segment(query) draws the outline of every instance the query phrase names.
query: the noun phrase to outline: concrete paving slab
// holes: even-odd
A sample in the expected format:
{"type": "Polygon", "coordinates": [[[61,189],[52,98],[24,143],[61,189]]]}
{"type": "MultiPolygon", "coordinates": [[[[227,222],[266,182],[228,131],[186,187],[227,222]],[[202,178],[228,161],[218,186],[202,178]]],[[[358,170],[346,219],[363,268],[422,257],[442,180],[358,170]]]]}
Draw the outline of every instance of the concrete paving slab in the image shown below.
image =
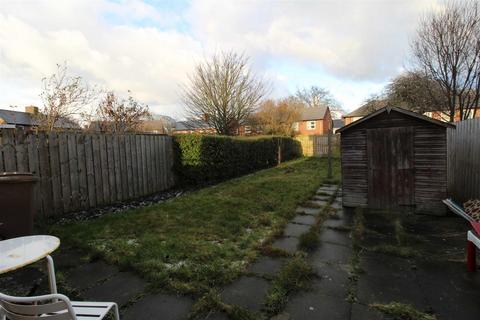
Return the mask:
{"type": "Polygon", "coordinates": [[[83,264],[76,268],[70,270],[67,274],[66,278],[68,285],[77,290],[82,291],[93,286],[97,283],[101,281],[111,277],[120,271],[114,266],[108,264],[102,261],[95,261],[95,262],[83,264]]]}
{"type": "Polygon", "coordinates": [[[290,237],[298,237],[304,233],[306,233],[310,228],[310,226],[293,223],[288,223],[285,228],[283,234],[283,236],[290,237]]]}
{"type": "Polygon", "coordinates": [[[314,216],[308,215],[298,215],[291,221],[294,223],[306,225],[311,226],[315,224],[316,223],[316,219],[314,216]]]}
{"type": "Polygon", "coordinates": [[[417,277],[417,281],[429,305],[432,309],[439,319],[477,319],[480,312],[480,282],[480,272],[470,273],[466,272],[464,263],[441,261],[420,261],[416,271],[417,277]]]}
{"type": "Polygon", "coordinates": [[[310,200],[308,203],[309,205],[319,207],[324,207],[328,205],[328,202],[323,200],[317,200],[313,199],[315,200],[310,200]]]}
{"type": "Polygon", "coordinates": [[[323,227],[330,228],[347,227],[349,226],[345,220],[343,219],[329,219],[325,221],[324,221],[322,225],[323,227]]]}
{"type": "Polygon", "coordinates": [[[311,260],[314,266],[317,265],[321,265],[325,263],[342,264],[348,264],[350,260],[351,256],[353,252],[350,247],[329,243],[320,243],[319,247],[311,256],[311,260]]]}
{"type": "Polygon", "coordinates": [[[252,311],[260,311],[263,306],[264,298],[269,287],[270,283],[262,278],[243,276],[225,288],[220,295],[222,301],[228,304],[237,305],[248,309],[252,311]]]}
{"type": "Polygon", "coordinates": [[[299,241],[298,238],[290,237],[283,237],[278,239],[272,244],[273,249],[274,248],[281,249],[287,252],[292,254],[296,252],[299,241]]]}
{"type": "Polygon", "coordinates": [[[351,246],[352,244],[352,240],[349,232],[342,232],[326,228],[323,228],[320,232],[320,236],[319,238],[321,242],[330,243],[347,246],[351,246]]]}
{"type": "Polygon", "coordinates": [[[296,209],[296,213],[311,215],[312,215],[316,216],[320,214],[323,209],[324,208],[313,208],[303,207],[299,207],[296,209]]]}
{"type": "Polygon", "coordinates": [[[347,271],[347,268],[342,265],[337,265],[325,264],[315,268],[317,272],[320,277],[319,285],[317,286],[316,291],[325,295],[335,296],[342,299],[347,299],[347,292],[349,285],[349,275],[347,271]]]}
{"type": "Polygon", "coordinates": [[[333,296],[322,295],[314,291],[310,291],[301,293],[293,297],[286,306],[285,312],[289,314],[292,320],[345,320],[349,319],[350,313],[350,304],[343,299],[333,296]]]}
{"type": "Polygon", "coordinates": [[[312,197],[313,200],[319,202],[317,203],[321,203],[323,205],[327,205],[331,199],[331,197],[329,196],[320,195],[316,195],[312,197]]]}
{"type": "Polygon", "coordinates": [[[266,276],[273,277],[276,273],[282,266],[285,262],[285,259],[281,258],[263,257],[261,257],[256,261],[249,267],[248,271],[262,276],[266,276]]]}
{"type": "Polygon", "coordinates": [[[115,302],[120,306],[121,306],[130,301],[144,291],[146,286],[146,282],[134,274],[126,272],[120,272],[108,280],[85,291],[82,295],[86,300],[103,301],[110,301],[115,302]]]}
{"type": "MultiPolygon", "coordinates": [[[[190,298],[164,294],[148,295],[141,299],[128,308],[124,313],[123,320],[150,320],[154,319],[171,320],[176,320],[187,319],[192,306],[194,302],[190,298]]],[[[214,319],[213,317],[208,319],[214,319]]]]}
{"type": "Polygon", "coordinates": [[[379,254],[370,253],[360,257],[360,267],[365,271],[360,276],[357,285],[357,296],[359,301],[364,304],[377,303],[389,303],[394,301],[398,302],[411,304],[420,310],[424,310],[426,305],[426,300],[418,283],[414,268],[410,261],[401,258],[379,254]]]}

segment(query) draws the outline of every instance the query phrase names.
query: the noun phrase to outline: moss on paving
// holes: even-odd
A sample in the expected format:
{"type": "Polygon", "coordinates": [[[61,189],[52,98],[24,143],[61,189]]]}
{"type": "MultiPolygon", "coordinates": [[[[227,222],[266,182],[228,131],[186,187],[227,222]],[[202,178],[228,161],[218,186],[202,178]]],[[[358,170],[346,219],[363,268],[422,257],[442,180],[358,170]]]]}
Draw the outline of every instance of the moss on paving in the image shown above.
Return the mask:
{"type": "MultiPolygon", "coordinates": [[[[47,231],[60,237],[63,242],[96,254],[111,263],[134,270],[147,279],[154,288],[166,288],[183,293],[205,294],[212,288],[221,286],[233,280],[245,271],[246,267],[258,254],[263,244],[273,237],[295,214],[295,208],[313,195],[327,175],[327,159],[303,158],[285,163],[275,168],[265,170],[190,193],[157,205],[127,211],[123,213],[108,214],[96,220],[54,226],[47,231]]],[[[339,163],[334,161],[334,174],[339,175],[339,163]]]]}
{"type": "Polygon", "coordinates": [[[437,318],[433,315],[425,313],[419,311],[409,304],[405,304],[396,302],[394,302],[387,304],[372,304],[368,306],[379,311],[387,315],[393,320],[436,320],[437,318]]]}
{"type": "Polygon", "coordinates": [[[312,227],[311,229],[303,234],[299,237],[299,242],[298,247],[299,249],[307,252],[312,251],[318,247],[319,245],[319,240],[318,233],[315,227],[312,227]]]}
{"type": "Polygon", "coordinates": [[[305,257],[301,255],[297,255],[281,268],[275,277],[265,299],[265,312],[269,315],[275,315],[282,311],[288,301],[288,296],[294,292],[310,288],[311,281],[316,275],[312,266],[307,261],[305,257]]]}

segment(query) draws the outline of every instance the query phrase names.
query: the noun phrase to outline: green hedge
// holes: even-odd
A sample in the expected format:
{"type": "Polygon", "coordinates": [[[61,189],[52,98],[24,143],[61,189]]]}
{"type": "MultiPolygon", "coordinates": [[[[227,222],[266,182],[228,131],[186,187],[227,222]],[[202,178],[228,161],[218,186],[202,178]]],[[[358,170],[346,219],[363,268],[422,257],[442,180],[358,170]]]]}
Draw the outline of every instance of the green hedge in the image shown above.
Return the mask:
{"type": "Polygon", "coordinates": [[[188,134],[175,136],[175,171],[181,183],[196,184],[203,184],[220,181],[252,172],[258,170],[278,165],[278,153],[280,143],[281,157],[282,161],[290,160],[301,156],[301,147],[299,142],[291,138],[273,136],[249,138],[241,138],[222,136],[188,134]]]}

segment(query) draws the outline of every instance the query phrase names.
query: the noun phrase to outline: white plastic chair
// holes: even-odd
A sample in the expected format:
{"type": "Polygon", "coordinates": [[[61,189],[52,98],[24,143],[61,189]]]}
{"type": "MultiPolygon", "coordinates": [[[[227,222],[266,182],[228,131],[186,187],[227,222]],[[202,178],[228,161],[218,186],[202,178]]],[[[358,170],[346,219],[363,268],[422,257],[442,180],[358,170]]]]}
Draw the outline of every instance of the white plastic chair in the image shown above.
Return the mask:
{"type": "Polygon", "coordinates": [[[109,302],[84,302],[70,301],[69,298],[61,294],[51,294],[39,296],[27,297],[16,297],[7,295],[0,293],[0,320],[94,320],[98,320],[102,319],[113,309],[114,315],[116,320],[120,320],[117,303],[109,302]]]}

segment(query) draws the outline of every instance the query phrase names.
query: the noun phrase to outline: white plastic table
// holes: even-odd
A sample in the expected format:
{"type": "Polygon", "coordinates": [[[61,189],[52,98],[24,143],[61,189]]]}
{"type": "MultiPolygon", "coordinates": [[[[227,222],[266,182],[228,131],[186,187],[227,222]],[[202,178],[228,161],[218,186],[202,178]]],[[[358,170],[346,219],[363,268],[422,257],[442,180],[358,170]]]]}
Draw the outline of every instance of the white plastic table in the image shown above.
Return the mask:
{"type": "Polygon", "coordinates": [[[21,237],[0,241],[0,274],[16,270],[45,258],[46,257],[49,276],[49,281],[51,293],[57,293],[54,264],[50,254],[58,248],[60,244],[60,241],[57,237],[45,235],[37,235],[35,236],[31,236],[21,237]]]}

